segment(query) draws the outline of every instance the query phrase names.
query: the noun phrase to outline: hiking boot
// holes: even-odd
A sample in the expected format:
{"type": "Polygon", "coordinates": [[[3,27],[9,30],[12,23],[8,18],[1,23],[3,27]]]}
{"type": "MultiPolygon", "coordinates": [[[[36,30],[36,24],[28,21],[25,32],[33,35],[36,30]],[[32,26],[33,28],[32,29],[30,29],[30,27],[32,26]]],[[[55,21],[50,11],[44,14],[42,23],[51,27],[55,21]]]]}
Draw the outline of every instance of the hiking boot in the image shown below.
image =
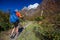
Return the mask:
{"type": "Polygon", "coordinates": [[[9,37],[13,39],[14,37],[15,39],[16,34],[13,34],[9,37]]]}

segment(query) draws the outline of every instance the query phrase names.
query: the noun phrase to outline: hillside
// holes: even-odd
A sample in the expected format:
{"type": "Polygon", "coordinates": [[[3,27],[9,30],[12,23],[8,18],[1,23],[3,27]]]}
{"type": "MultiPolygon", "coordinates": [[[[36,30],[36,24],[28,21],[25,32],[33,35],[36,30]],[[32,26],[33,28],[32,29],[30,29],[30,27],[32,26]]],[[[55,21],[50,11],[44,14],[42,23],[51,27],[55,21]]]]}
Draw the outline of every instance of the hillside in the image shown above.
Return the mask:
{"type": "Polygon", "coordinates": [[[60,10],[60,6],[59,3],[60,5],[59,0],[45,0],[47,1],[43,0],[41,4],[35,9],[30,9],[29,11],[27,7],[21,10],[21,12],[24,16],[25,14],[25,18],[30,20],[34,20],[35,17],[40,16],[41,16],[41,13],[43,9],[43,16],[45,16],[47,18],[51,18],[51,16],[56,15],[54,16],[58,15],[59,14],[60,10]],[[58,14],[57,14],[57,13],[58,13],[58,14]]]}
{"type": "Polygon", "coordinates": [[[17,39],[18,40],[60,40],[60,31],[57,31],[54,27],[54,25],[50,24],[46,25],[48,24],[42,25],[44,24],[37,24],[37,22],[32,21],[32,25],[31,23],[28,27],[27,26],[17,39]]]}
{"type": "Polygon", "coordinates": [[[24,18],[29,20],[33,20],[37,17],[40,17],[42,15],[44,18],[45,16],[45,19],[53,23],[55,23],[56,19],[60,20],[58,18],[60,15],[60,5],[58,4],[60,4],[59,0],[45,0],[47,1],[43,0],[41,4],[35,9],[32,9],[28,10],[28,8],[25,8],[21,10],[21,12],[25,17],[24,18]],[[43,10],[43,14],[42,12],[43,10]],[[57,16],[58,16],[58,17],[57,18],[57,16]]]}
{"type": "MultiPolygon", "coordinates": [[[[39,5],[35,8],[34,9],[32,8],[32,9],[28,9],[28,7],[25,7],[20,11],[22,13],[22,15],[24,15],[24,18],[23,18],[24,20],[22,20],[22,22],[21,22],[22,24],[21,24],[24,27],[24,24],[27,23],[26,25],[28,25],[24,30],[23,32],[22,31],[18,38],[17,38],[17,40],[60,40],[60,0],[43,0],[42,3],[39,4],[39,5]],[[31,22],[32,22],[29,26],[28,24],[31,22]],[[24,20],[25,20],[25,21],[24,20]],[[29,22],[29,23],[28,22],[29,22]]],[[[10,39],[8,37],[9,36],[9,33],[6,32],[4,32],[5,30],[8,30],[6,29],[8,27],[7,25],[9,25],[11,27],[11,25],[9,24],[9,21],[8,21],[10,19],[8,18],[10,16],[6,14],[7,15],[3,14],[3,12],[0,12],[0,14],[1,16],[0,17],[1,19],[0,19],[0,25],[1,26],[0,29],[4,28],[3,32],[0,33],[1,36],[0,36],[0,39],[4,40],[5,39],[6,40],[10,39]],[[6,39],[5,39],[5,37],[2,36],[6,36],[6,39]],[[6,24],[5,24],[6,23],[6,24]],[[3,25],[2,24],[3,24],[3,25]],[[5,24],[5,25],[4,25],[5,24]],[[2,26],[1,25],[2,25],[2,26]],[[7,26],[7,27],[6,27],[7,26]],[[7,34],[6,34],[7,33],[7,34]],[[4,35],[3,35],[4,34],[4,35]]],[[[10,32],[10,31],[9,31],[10,32]]]]}

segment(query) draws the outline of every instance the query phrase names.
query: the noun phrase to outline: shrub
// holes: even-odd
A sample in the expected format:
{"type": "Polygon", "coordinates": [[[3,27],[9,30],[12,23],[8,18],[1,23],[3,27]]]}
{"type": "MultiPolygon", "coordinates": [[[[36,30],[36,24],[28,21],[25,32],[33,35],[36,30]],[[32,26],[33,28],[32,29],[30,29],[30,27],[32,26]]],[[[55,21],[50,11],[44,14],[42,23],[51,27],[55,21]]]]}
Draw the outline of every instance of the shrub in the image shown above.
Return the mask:
{"type": "Polygon", "coordinates": [[[40,17],[36,17],[35,20],[37,21],[41,21],[45,18],[42,16],[40,17]]]}

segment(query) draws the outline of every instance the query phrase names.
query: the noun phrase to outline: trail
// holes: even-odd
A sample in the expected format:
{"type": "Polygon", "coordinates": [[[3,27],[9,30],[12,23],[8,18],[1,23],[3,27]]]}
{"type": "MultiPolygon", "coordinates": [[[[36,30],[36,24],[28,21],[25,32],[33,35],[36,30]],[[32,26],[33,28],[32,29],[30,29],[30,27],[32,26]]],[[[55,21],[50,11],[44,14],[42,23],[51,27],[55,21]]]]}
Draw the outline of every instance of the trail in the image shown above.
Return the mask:
{"type": "Polygon", "coordinates": [[[26,27],[27,27],[32,24],[32,22],[28,22],[24,27],[23,31],[19,34],[19,36],[17,36],[13,39],[9,38],[9,40],[17,40],[20,36],[26,27]]]}

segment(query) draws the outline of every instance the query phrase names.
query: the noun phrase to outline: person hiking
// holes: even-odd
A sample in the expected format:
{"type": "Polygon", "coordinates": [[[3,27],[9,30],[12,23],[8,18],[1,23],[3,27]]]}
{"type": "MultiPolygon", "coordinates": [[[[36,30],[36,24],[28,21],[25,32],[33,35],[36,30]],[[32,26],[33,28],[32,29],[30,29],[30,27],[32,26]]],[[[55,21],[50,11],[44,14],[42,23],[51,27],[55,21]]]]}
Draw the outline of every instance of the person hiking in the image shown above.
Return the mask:
{"type": "Polygon", "coordinates": [[[12,28],[11,36],[12,38],[12,34],[15,32],[17,35],[18,31],[18,27],[19,21],[19,17],[22,18],[22,16],[20,12],[16,9],[13,13],[10,13],[10,20],[9,18],[10,24],[11,22],[14,26],[13,30],[12,28]]]}

